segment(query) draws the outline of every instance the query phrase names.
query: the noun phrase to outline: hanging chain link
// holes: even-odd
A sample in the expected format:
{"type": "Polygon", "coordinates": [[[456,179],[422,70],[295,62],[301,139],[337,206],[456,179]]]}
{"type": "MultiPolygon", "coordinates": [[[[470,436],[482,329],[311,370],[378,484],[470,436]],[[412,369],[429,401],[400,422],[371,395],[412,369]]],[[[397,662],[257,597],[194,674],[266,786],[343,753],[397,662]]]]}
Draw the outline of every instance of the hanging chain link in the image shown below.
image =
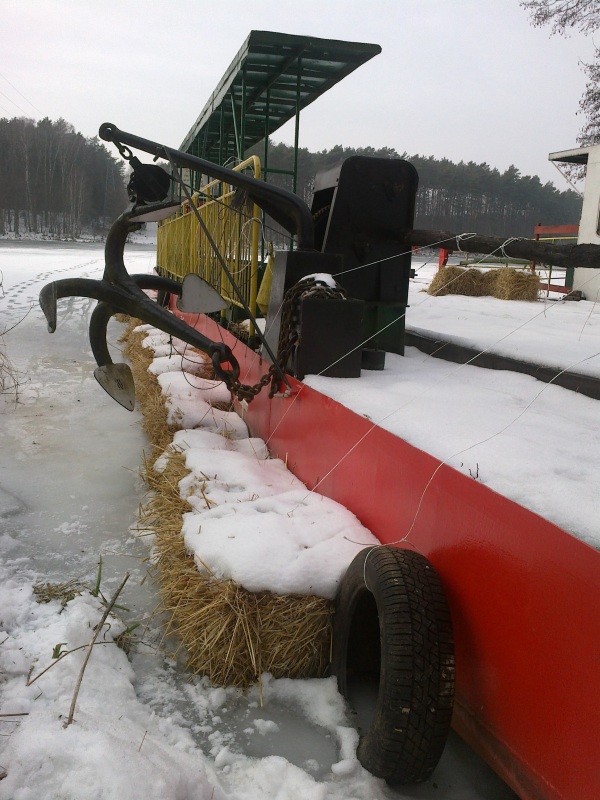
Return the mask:
{"type": "Polygon", "coordinates": [[[135,158],[131,149],[127,147],[117,140],[112,138],[112,143],[116,146],[122,158],[131,164],[131,160],[135,158]]]}
{"type": "Polygon", "coordinates": [[[270,383],[269,397],[273,398],[278,391],[281,373],[285,371],[294,350],[299,342],[299,336],[301,305],[301,301],[309,297],[326,300],[331,299],[347,299],[347,292],[340,286],[335,287],[329,286],[319,279],[311,277],[301,280],[287,291],[284,297],[281,313],[281,322],[277,354],[277,362],[271,365],[266,373],[253,385],[242,384],[239,379],[239,371],[236,376],[215,366],[215,370],[237,399],[250,401],[265,387],[270,383]]]}

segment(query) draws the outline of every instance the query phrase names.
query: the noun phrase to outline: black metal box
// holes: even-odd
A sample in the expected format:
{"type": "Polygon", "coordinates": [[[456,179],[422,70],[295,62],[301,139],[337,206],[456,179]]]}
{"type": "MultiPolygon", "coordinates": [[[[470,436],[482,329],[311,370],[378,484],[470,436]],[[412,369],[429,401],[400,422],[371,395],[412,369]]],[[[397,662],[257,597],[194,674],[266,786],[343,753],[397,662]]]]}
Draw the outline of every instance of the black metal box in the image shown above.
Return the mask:
{"type": "Polygon", "coordinates": [[[328,377],[343,377],[347,378],[360,377],[362,353],[362,331],[364,302],[353,299],[325,299],[308,297],[301,301],[299,341],[292,367],[294,373],[300,380],[307,374],[322,374],[328,377]]]}

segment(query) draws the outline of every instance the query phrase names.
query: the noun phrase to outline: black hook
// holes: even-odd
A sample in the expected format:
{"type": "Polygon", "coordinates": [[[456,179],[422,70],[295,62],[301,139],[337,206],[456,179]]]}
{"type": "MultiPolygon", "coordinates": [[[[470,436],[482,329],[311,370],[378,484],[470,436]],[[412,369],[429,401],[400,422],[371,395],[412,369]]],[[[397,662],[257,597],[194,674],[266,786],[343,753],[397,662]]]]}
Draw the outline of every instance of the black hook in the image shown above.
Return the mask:
{"type": "Polygon", "coordinates": [[[122,313],[141,320],[177,337],[217,359],[219,364],[229,362],[232,371],[221,370],[229,387],[239,374],[239,366],[229,347],[223,343],[215,343],[149,298],[143,290],[159,290],[181,295],[181,285],[175,281],[155,275],[128,275],[123,259],[123,250],[129,232],[138,228],[140,219],[165,212],[171,213],[174,203],[167,203],[151,207],[133,208],[121,215],[113,224],[108,234],[105,249],[105,268],[102,280],[74,278],[55,281],[42,287],[39,300],[51,333],[56,329],[58,299],[70,296],[88,297],[99,301],[90,321],[90,342],[97,365],[95,376],[104,389],[125,408],[133,411],[134,397],[133,381],[128,365],[112,363],[106,340],[108,320],[116,313],[122,313]]]}

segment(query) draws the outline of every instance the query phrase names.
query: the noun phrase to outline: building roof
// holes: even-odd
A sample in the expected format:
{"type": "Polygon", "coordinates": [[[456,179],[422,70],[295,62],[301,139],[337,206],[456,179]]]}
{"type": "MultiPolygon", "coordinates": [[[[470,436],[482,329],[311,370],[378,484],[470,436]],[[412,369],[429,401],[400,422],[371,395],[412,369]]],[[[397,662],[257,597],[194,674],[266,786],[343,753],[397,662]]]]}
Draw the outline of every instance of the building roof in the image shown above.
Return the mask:
{"type": "Polygon", "coordinates": [[[586,147],[582,148],[575,148],[567,150],[554,152],[550,153],[548,157],[550,161],[575,164],[587,164],[591,147],[586,147]]]}

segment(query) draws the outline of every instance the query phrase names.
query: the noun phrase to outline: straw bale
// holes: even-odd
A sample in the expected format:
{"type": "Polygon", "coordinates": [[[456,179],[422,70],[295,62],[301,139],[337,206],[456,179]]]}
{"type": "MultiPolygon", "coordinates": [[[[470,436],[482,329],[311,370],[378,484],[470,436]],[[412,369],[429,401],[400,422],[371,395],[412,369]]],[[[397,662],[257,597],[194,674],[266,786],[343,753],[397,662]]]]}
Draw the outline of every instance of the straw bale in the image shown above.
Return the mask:
{"type": "Polygon", "coordinates": [[[481,284],[482,296],[496,296],[496,283],[498,270],[494,269],[489,270],[482,271],[482,282],[481,284]]]}
{"type": "Polygon", "coordinates": [[[537,300],[540,287],[539,277],[534,273],[528,271],[518,270],[509,267],[505,267],[494,271],[496,276],[494,296],[500,299],[507,300],[532,301],[537,300]]]}
{"type": "Polygon", "coordinates": [[[466,269],[454,266],[449,266],[439,270],[434,277],[428,289],[429,294],[437,296],[442,296],[448,294],[457,294],[469,296],[481,296],[483,275],[479,270],[472,268],[466,269]]]}
{"type": "Polygon", "coordinates": [[[484,272],[475,268],[468,268],[457,282],[459,285],[460,294],[468,296],[481,296],[485,293],[483,289],[484,272]]]}
{"type": "Polygon", "coordinates": [[[180,532],[182,515],[189,507],[179,494],[179,482],[187,472],[183,455],[171,447],[165,468],[160,475],[153,471],[146,479],[153,491],[144,511],[143,527],[152,527],[156,534],[156,560],[163,612],[167,615],[166,633],[175,635],[181,644],[188,669],[196,674],[207,675],[213,684],[246,687],[258,682],[261,674],[266,671],[277,677],[321,677],[326,673],[330,658],[332,604],[323,598],[300,595],[276,595],[268,592],[252,593],[233,582],[213,576],[209,570],[199,571],[192,555],[186,549],[180,532]]]}
{"type": "Polygon", "coordinates": [[[147,371],[153,355],[141,345],[145,334],[132,332],[139,323],[133,320],[124,335],[126,356],[130,359],[145,428],[153,444],[156,457],[166,451],[166,467],[159,472],[153,469],[154,458],[145,459],[141,472],[150,491],[140,514],[140,528],[154,531],[157,574],[166,635],[174,635],[185,657],[187,668],[194,673],[208,676],[213,684],[246,687],[258,682],[262,673],[269,672],[276,677],[308,678],[325,676],[330,662],[332,603],[322,597],[300,595],[278,595],[268,592],[252,593],[232,581],[218,578],[206,570],[199,570],[192,555],[187,551],[181,533],[182,515],[190,510],[189,504],[180,496],[179,483],[188,473],[183,454],[171,445],[175,428],[168,426],[165,406],[157,379],[147,371]]]}
{"type": "Polygon", "coordinates": [[[448,266],[437,271],[428,289],[428,294],[436,296],[442,296],[453,293],[453,285],[465,271],[462,267],[448,266]]]}

